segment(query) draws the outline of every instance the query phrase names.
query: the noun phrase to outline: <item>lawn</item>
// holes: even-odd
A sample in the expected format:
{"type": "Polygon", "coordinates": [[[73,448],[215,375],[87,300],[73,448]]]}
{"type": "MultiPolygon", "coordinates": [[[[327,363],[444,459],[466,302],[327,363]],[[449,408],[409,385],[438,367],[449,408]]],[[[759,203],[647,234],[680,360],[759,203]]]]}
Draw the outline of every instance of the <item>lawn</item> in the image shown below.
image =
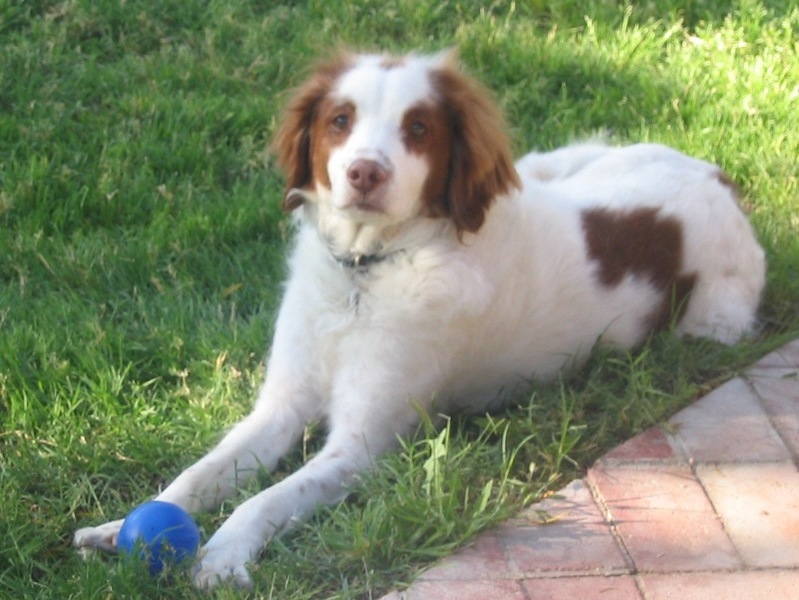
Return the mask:
{"type": "MultiPolygon", "coordinates": [[[[511,411],[479,418],[452,420],[440,434],[427,429],[363,480],[351,498],[269,545],[254,573],[258,599],[375,598],[492,524],[568,481],[610,446],[668,416],[760,355],[799,334],[799,10],[786,0],[721,2],[655,0],[635,5],[602,1],[355,0],[351,2],[214,0],[0,0],[0,498],[0,598],[180,598],[194,596],[185,576],[152,580],[112,556],[82,560],[69,546],[74,529],[122,516],[195,460],[251,406],[280,297],[289,224],[278,208],[283,185],[267,147],[286,94],[315,59],[338,47],[433,50],[458,45],[465,67],[492,88],[507,113],[516,150],[547,149],[602,132],[615,141],[659,141],[719,164],[736,180],[770,261],[759,336],[733,348],[660,334],[632,355],[598,355],[587,368],[553,383],[539,385],[511,411]]],[[[309,430],[307,440],[277,473],[260,477],[260,486],[280,478],[317,449],[319,436],[309,430]]],[[[199,519],[205,538],[232,508],[229,504],[199,519]]],[[[220,589],[215,598],[240,597],[236,590],[220,589]]]]}

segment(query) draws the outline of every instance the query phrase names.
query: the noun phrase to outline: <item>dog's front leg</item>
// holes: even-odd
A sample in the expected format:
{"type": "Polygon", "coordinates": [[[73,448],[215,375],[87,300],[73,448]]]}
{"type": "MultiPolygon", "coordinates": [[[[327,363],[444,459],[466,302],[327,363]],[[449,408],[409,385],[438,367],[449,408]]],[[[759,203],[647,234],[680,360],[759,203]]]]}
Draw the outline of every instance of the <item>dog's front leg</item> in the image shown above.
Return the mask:
{"type": "Polygon", "coordinates": [[[418,420],[418,404],[407,399],[384,398],[384,389],[382,394],[373,394],[371,400],[349,398],[333,408],[329,423],[330,431],[327,442],[319,454],[290,476],[241,504],[200,551],[200,561],[195,572],[195,585],[201,588],[210,588],[223,581],[231,581],[247,588],[251,582],[246,564],[256,559],[262,548],[270,539],[309,517],[319,506],[332,504],[345,498],[358,474],[373,465],[376,458],[397,445],[397,435],[407,434],[418,420]]]}
{"type": "MultiPolygon", "coordinates": [[[[313,369],[308,366],[314,364],[316,338],[307,334],[308,323],[312,322],[314,305],[302,301],[305,288],[299,285],[290,285],[276,325],[276,332],[268,365],[266,378],[261,388],[254,410],[230,431],[214,449],[175,479],[157,498],[177,504],[190,512],[210,509],[232,494],[238,484],[249,478],[260,468],[271,470],[291,446],[301,437],[304,427],[321,416],[322,407],[313,369]]],[[[80,529],[75,534],[72,544],[82,552],[97,549],[116,551],[116,543],[122,520],[116,520],[100,526],[80,529]]]]}
{"type": "MultiPolygon", "coordinates": [[[[307,421],[312,417],[308,402],[304,411],[301,404],[272,392],[265,383],[259,401],[252,413],[235,426],[211,452],[183,472],[157,498],[180,506],[192,513],[213,508],[233,493],[238,485],[256,473],[259,468],[273,469],[279,459],[299,438],[307,421]]],[[[117,520],[95,527],[82,528],[76,532],[73,541],[74,546],[83,552],[94,549],[115,552],[118,534],[123,521],[117,520]]]]}
{"type": "Polygon", "coordinates": [[[231,430],[216,447],[196,463],[181,473],[156,499],[177,504],[192,513],[212,509],[235,493],[237,489],[260,469],[272,471],[281,457],[297,442],[306,423],[306,419],[300,419],[291,406],[257,405],[255,410],[231,430]]]}
{"type": "Polygon", "coordinates": [[[322,452],[295,473],[238,506],[200,552],[200,561],[195,572],[195,586],[202,588],[210,588],[220,582],[229,580],[242,587],[249,587],[251,583],[246,564],[256,559],[261,549],[268,540],[288,529],[292,524],[306,519],[318,505],[334,503],[344,497],[355,472],[367,466],[369,462],[363,452],[357,454],[350,450],[327,446],[322,452]]]}

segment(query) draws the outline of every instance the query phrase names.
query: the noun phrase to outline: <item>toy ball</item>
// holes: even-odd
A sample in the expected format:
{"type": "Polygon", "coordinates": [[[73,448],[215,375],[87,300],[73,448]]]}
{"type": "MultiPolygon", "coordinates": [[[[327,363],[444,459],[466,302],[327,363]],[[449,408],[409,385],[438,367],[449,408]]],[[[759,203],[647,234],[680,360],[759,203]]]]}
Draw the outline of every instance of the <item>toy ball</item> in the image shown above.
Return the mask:
{"type": "Polygon", "coordinates": [[[122,555],[137,557],[147,562],[151,575],[157,575],[168,565],[178,565],[189,562],[196,554],[200,541],[200,531],[194,520],[187,512],[177,505],[160,501],[149,501],[132,510],[124,521],[118,535],[117,548],[122,555]]]}

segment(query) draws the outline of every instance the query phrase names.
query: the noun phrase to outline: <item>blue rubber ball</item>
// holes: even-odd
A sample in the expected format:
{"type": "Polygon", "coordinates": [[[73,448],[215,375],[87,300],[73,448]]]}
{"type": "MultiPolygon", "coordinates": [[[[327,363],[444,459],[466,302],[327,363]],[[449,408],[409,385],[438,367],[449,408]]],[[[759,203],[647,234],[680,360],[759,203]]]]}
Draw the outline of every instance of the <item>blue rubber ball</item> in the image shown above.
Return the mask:
{"type": "Polygon", "coordinates": [[[149,501],[132,510],[124,521],[118,536],[117,547],[120,553],[127,556],[135,556],[147,562],[151,574],[156,575],[162,571],[166,565],[176,565],[189,562],[196,554],[200,541],[200,531],[194,520],[187,512],[177,505],[160,501],[149,501]]]}

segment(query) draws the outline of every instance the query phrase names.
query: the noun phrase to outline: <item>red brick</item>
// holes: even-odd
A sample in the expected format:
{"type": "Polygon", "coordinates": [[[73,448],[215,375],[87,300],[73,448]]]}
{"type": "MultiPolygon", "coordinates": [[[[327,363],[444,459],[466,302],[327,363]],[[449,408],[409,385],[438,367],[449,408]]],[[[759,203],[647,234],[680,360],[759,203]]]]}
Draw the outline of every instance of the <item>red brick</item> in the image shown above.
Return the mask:
{"type": "Polygon", "coordinates": [[[649,600],[786,600],[799,597],[799,571],[762,571],[727,573],[708,573],[659,575],[642,575],[642,584],[649,600]]]}
{"type": "Polygon", "coordinates": [[[639,591],[633,578],[629,576],[607,577],[587,576],[583,577],[571,577],[532,579],[524,580],[522,584],[530,600],[642,600],[643,597],[639,591]]]}
{"type": "Polygon", "coordinates": [[[769,354],[757,362],[753,366],[754,369],[767,368],[794,368],[799,367],[799,339],[796,340],[769,354]]]}
{"type": "Polygon", "coordinates": [[[795,455],[799,455],[799,369],[771,369],[752,372],[750,378],[755,391],[760,398],[761,402],[781,437],[795,455]]]}
{"type": "Polygon", "coordinates": [[[611,460],[620,462],[641,461],[658,461],[681,460],[681,455],[675,447],[671,437],[659,427],[653,427],[632,438],[623,444],[612,450],[600,460],[605,461],[611,460]]]}
{"type": "Polygon", "coordinates": [[[418,581],[404,592],[394,592],[383,598],[383,600],[527,600],[518,581],[494,581],[418,581]]]}
{"type": "Polygon", "coordinates": [[[726,383],[673,417],[670,421],[676,435],[691,457],[697,462],[728,462],[753,460],[766,461],[780,461],[788,459],[790,455],[785,445],[775,431],[752,388],[743,379],[737,378],[726,383]]]}
{"type": "Polygon", "coordinates": [[[799,567],[799,472],[793,463],[762,463],[757,464],[707,466],[698,468],[697,473],[724,524],[725,529],[746,564],[755,567],[799,567]]]}
{"type": "Polygon", "coordinates": [[[547,524],[528,525],[512,524],[501,527],[499,532],[511,564],[522,574],[568,571],[577,572],[608,573],[626,572],[628,567],[623,554],[601,512],[595,503],[589,489],[582,480],[577,480],[559,492],[556,496],[529,508],[521,514],[530,522],[551,520],[547,524]]]}
{"type": "Polygon", "coordinates": [[[687,466],[663,466],[658,468],[638,469],[634,467],[594,468],[589,471],[588,480],[602,498],[631,557],[640,571],[662,572],[736,568],[742,565],[731,542],[725,533],[704,491],[687,466]]]}
{"type": "Polygon", "coordinates": [[[440,561],[430,569],[421,574],[420,579],[431,580],[507,579],[513,578],[506,560],[504,551],[496,535],[487,533],[477,537],[471,546],[461,549],[451,556],[440,561]]]}

